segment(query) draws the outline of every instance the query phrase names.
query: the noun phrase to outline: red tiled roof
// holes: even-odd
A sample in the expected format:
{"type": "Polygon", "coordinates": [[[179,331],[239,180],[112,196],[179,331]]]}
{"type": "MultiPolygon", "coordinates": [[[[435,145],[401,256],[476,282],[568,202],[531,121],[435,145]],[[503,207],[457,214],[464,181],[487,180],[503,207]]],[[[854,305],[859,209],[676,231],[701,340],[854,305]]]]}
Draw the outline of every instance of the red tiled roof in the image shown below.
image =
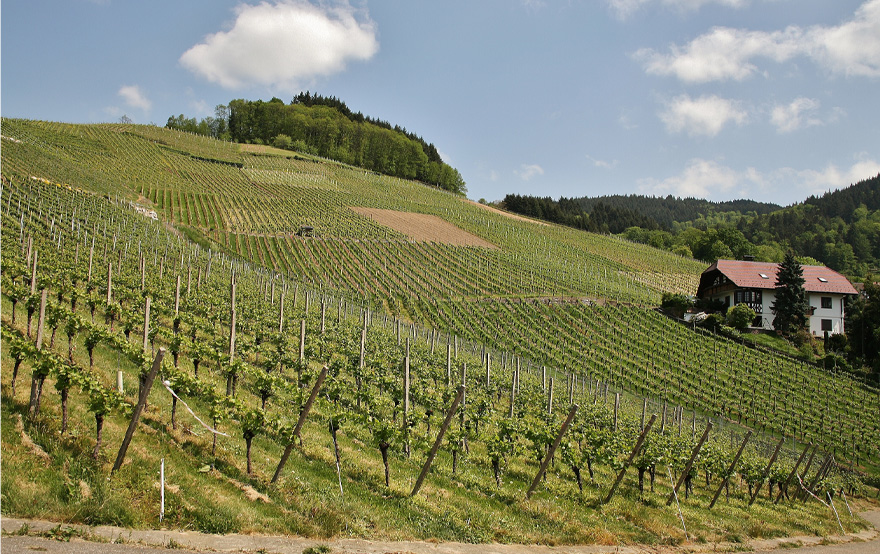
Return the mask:
{"type": "MultiPolygon", "coordinates": [[[[739,288],[774,289],[776,281],[779,264],[762,262],[727,260],[719,260],[703,272],[705,274],[717,269],[739,288]]],[[[824,266],[806,266],[802,266],[805,282],[804,287],[807,292],[846,294],[858,294],[850,282],[842,275],[824,266]]]]}

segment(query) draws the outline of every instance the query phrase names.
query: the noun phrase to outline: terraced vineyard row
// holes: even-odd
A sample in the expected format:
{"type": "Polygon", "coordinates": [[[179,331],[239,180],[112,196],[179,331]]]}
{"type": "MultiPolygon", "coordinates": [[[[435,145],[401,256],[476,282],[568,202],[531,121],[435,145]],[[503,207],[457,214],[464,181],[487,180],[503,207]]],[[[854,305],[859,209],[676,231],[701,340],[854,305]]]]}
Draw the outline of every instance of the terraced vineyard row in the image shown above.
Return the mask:
{"type": "MultiPolygon", "coordinates": [[[[575,374],[584,383],[599,379],[617,388],[653,399],[657,405],[666,402],[788,436],[804,442],[816,442],[842,458],[873,466],[879,457],[880,429],[873,415],[880,409],[878,394],[843,376],[833,376],[807,365],[780,358],[686,328],[648,309],[613,304],[502,299],[436,298],[443,286],[432,289],[418,285],[424,296],[412,295],[415,279],[379,269],[380,262],[390,267],[442,265],[437,261],[447,247],[420,244],[421,251],[439,258],[423,260],[410,259],[413,249],[392,250],[394,242],[379,242],[380,251],[369,266],[352,270],[356,257],[339,250],[332,253],[337,282],[367,274],[385,289],[392,312],[405,312],[462,338],[472,345],[485,344],[503,361],[519,356],[564,375],[575,374]]],[[[172,271],[180,272],[199,252],[179,240],[155,243],[163,234],[157,229],[153,237],[138,230],[138,215],[122,217],[118,209],[96,208],[87,195],[80,195],[80,205],[61,205],[52,193],[56,187],[35,180],[20,181],[8,181],[4,225],[18,226],[22,241],[26,224],[44,219],[43,214],[58,214],[58,224],[51,218],[47,231],[51,241],[82,240],[83,233],[107,237],[104,254],[114,258],[118,250],[117,275],[125,275],[123,259],[128,259],[134,281],[146,262],[134,265],[135,251],[161,269],[150,277],[166,283],[152,285],[142,269],[144,288],[154,291],[168,291],[172,271]],[[90,222],[71,222],[69,234],[64,221],[78,213],[97,213],[90,222]]],[[[267,301],[275,299],[279,274],[256,268],[249,273],[259,291],[253,311],[244,311],[242,329],[256,337],[266,322],[267,301]]],[[[221,307],[208,305],[204,298],[191,306],[192,312],[213,322],[212,329],[231,324],[221,307]]],[[[362,244],[354,241],[303,241],[327,248],[362,244]]],[[[466,272],[467,262],[461,262],[463,275],[455,282],[491,282],[485,277],[474,277],[466,272]]],[[[187,271],[187,291],[194,280],[202,282],[202,268],[187,271]]],[[[137,298],[130,292],[121,299],[131,302],[137,298]]],[[[371,293],[383,291],[379,287],[366,290],[371,293]]],[[[84,246],[77,254],[85,260],[84,246]]],[[[229,259],[232,265],[247,267],[229,259]]]]}
{"type": "MultiPolygon", "coordinates": [[[[814,368],[690,331],[641,306],[655,302],[662,290],[692,292],[701,264],[613,238],[509,219],[422,185],[376,175],[348,167],[293,158],[235,152],[235,145],[209,143],[176,133],[133,126],[73,126],[4,119],[4,136],[18,141],[4,140],[4,177],[16,187],[39,191],[43,179],[131,197],[142,194],[152,199],[164,220],[203,228],[223,249],[314,289],[359,299],[394,316],[437,328],[503,352],[513,352],[543,365],[612,382],[622,388],[808,441],[815,441],[851,460],[874,465],[878,457],[877,394],[841,377],[829,376],[814,368]],[[497,248],[464,247],[413,241],[349,209],[354,205],[426,213],[442,218],[494,244],[497,248]],[[315,224],[317,238],[291,237],[302,223],[315,224]]],[[[105,234],[116,225],[120,235],[109,248],[122,257],[150,250],[131,236],[132,220],[121,220],[117,212],[93,221],[91,232],[105,234]]],[[[35,201],[37,220],[54,208],[49,193],[28,192],[25,207],[14,205],[8,194],[5,209],[8,214],[32,215],[35,201]]],[[[275,273],[260,269],[261,282],[279,281],[275,273]]],[[[154,266],[161,254],[153,250],[154,266]]]]}
{"type": "MultiPolygon", "coordinates": [[[[175,362],[164,364],[161,377],[177,394],[211,417],[213,428],[221,423],[246,443],[246,473],[254,474],[251,451],[255,441],[277,457],[278,447],[292,441],[294,424],[321,364],[330,368],[325,397],[316,409],[319,417],[333,429],[340,426],[363,444],[375,444],[383,454],[386,487],[390,486],[387,449],[424,451],[459,382],[467,383],[467,403],[462,407],[461,424],[444,443],[452,459],[441,475],[456,481],[458,459],[472,448],[469,459],[488,476],[483,483],[467,482],[485,494],[501,487],[501,473],[532,472],[544,456],[569,401],[585,405],[561,454],[565,464],[576,470],[589,463],[616,469],[644,425],[634,409],[620,411],[598,401],[600,384],[583,386],[590,375],[552,371],[550,375],[566,382],[567,391],[518,354],[494,353],[432,332],[406,326],[357,305],[311,291],[261,268],[203,251],[174,237],[158,224],[95,197],[37,181],[6,180],[2,235],[15,237],[3,258],[4,295],[12,304],[12,315],[3,338],[15,357],[31,366],[34,379],[51,379],[65,395],[79,386],[96,416],[99,437],[103,419],[121,410],[126,400],[113,391],[113,369],[143,378],[155,347],[167,347],[175,362]],[[74,358],[77,342],[90,354],[101,344],[122,356],[117,368],[87,369],[74,358]],[[29,343],[38,290],[45,290],[39,312],[52,336],[47,351],[29,343]],[[59,327],[67,336],[67,357],[52,350],[59,327]],[[16,303],[26,305],[27,325],[15,323],[16,303]],[[301,321],[309,335],[298,335],[297,325],[284,324],[285,305],[288,320],[301,321]],[[554,389],[568,392],[554,397],[554,389]]],[[[694,434],[675,434],[672,425],[649,436],[652,445],[639,464],[640,475],[662,463],[686,474],[684,462],[696,439],[697,423],[694,419],[694,434]]],[[[706,456],[697,468],[711,476],[721,475],[731,459],[725,440],[713,442],[714,456],[706,456]]],[[[765,461],[754,451],[743,463],[742,476],[750,489],[769,478],[761,470],[765,461]]],[[[769,480],[780,485],[789,463],[769,480]]],[[[575,493],[571,482],[565,494],[582,494],[579,476],[575,493]]],[[[835,491],[841,482],[827,481],[822,490],[835,491]]],[[[176,401],[171,404],[170,425],[175,426],[176,401]]],[[[100,437],[93,455],[100,458],[100,437]]]]}
{"type": "MultiPolygon", "coordinates": [[[[11,139],[4,144],[4,159],[12,171],[23,176],[35,176],[146,203],[156,208],[165,221],[194,227],[223,246],[259,261],[252,235],[289,242],[302,225],[312,225],[318,238],[380,241],[405,239],[401,234],[351,210],[352,205],[435,215],[492,243],[505,254],[495,271],[517,275],[502,290],[484,286],[492,295],[521,296],[520,286],[531,287],[530,295],[606,296],[625,302],[656,304],[662,291],[692,292],[703,264],[610,237],[581,233],[558,227],[541,227],[501,215],[425,185],[377,175],[343,165],[232,151],[235,146],[222,143],[209,147],[205,140],[193,138],[190,149],[190,135],[137,126],[102,125],[78,126],[4,119],[4,134],[11,139]]],[[[334,262],[321,253],[321,248],[298,244],[315,256],[309,271],[325,273],[334,262]]],[[[469,249],[468,258],[478,260],[477,268],[493,261],[487,249],[469,249]]],[[[303,271],[302,267],[280,257],[278,271],[303,271]]],[[[329,285],[337,289],[360,290],[344,280],[329,285]]],[[[399,248],[418,248],[402,242],[399,248]]]]}

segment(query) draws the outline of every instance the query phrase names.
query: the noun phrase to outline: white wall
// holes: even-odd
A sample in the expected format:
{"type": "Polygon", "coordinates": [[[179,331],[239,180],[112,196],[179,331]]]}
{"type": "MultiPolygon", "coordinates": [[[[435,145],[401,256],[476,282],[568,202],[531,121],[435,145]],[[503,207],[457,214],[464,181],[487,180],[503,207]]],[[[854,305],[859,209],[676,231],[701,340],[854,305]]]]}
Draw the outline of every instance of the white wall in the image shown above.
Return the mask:
{"type": "MultiPolygon", "coordinates": [[[[824,335],[821,324],[823,319],[832,320],[832,329],[829,334],[844,334],[844,319],[843,296],[838,294],[820,293],[808,293],[808,299],[809,305],[816,308],[813,315],[809,321],[809,329],[810,333],[820,337],[824,335]],[[821,297],[832,297],[832,305],[831,309],[822,309],[821,304],[821,297]]],[[[773,323],[775,316],[772,311],[772,305],[775,300],[775,291],[764,289],[762,293],[762,328],[773,331],[773,323]]],[[[715,296],[723,301],[729,295],[732,306],[733,298],[733,292],[715,296]]]]}
{"type": "Polygon", "coordinates": [[[812,334],[819,336],[823,336],[824,332],[821,325],[822,319],[830,320],[832,324],[832,328],[829,334],[838,334],[844,332],[844,320],[843,299],[841,295],[837,295],[826,293],[810,293],[808,296],[810,306],[815,308],[814,315],[810,318],[809,329],[812,334]],[[832,300],[832,308],[821,308],[821,297],[830,297],[832,300]]]}

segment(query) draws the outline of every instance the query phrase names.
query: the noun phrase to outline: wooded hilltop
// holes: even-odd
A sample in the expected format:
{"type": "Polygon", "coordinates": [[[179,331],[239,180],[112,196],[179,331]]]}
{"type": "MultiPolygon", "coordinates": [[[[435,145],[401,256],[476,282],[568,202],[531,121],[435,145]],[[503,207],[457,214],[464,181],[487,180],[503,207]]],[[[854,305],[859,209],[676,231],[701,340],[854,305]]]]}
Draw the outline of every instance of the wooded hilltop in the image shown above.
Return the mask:
{"type": "Polygon", "coordinates": [[[242,143],[264,144],[330,159],[380,173],[406,179],[415,179],[458,194],[466,193],[466,183],[456,169],[443,162],[435,146],[405,128],[352,111],[344,102],[335,97],[327,97],[307,92],[298,94],[288,105],[276,97],[268,101],[236,99],[229,102],[229,106],[218,106],[214,116],[198,120],[181,115],[169,117],[166,127],[242,143]]]}

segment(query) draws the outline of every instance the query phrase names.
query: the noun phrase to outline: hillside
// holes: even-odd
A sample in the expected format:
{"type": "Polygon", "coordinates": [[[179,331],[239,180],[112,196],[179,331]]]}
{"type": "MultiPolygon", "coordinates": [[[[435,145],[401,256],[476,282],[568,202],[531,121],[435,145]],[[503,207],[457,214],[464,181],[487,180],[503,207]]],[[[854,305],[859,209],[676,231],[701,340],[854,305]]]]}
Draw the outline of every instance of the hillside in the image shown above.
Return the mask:
{"type": "MultiPolygon", "coordinates": [[[[681,540],[676,512],[660,506],[671,488],[658,478],[656,492],[638,491],[632,472],[611,504],[601,504],[619,467],[652,411],[659,417],[638,471],[680,471],[698,434],[711,422],[713,455],[700,462],[709,484],[694,480],[685,515],[705,540],[791,532],[827,533],[837,523],[813,505],[759,502],[748,509],[748,491],[762,479],[744,470],[716,518],[706,519],[705,507],[747,426],[759,429],[746,458],[759,474],[780,434],[786,435],[779,471],[790,471],[808,441],[821,445],[811,477],[826,453],[873,472],[880,461],[877,393],[846,377],[686,328],[653,311],[662,292],[692,292],[703,264],[618,238],[508,217],[441,190],[335,163],[145,126],[63,124],[3,119],[3,459],[4,514],[34,515],[46,510],[63,519],[155,526],[155,469],[161,456],[169,458],[171,483],[186,493],[170,493],[169,524],[217,532],[274,530],[316,536],[416,537],[474,541],[651,543],[681,540]],[[156,386],[130,463],[114,482],[104,480],[137,392],[137,383],[159,346],[169,349],[162,376],[205,422],[230,435],[216,438],[156,386]],[[460,381],[467,382],[467,398],[420,496],[408,496],[460,381]],[[322,365],[328,365],[328,380],[279,485],[269,481],[322,365]],[[531,502],[523,495],[572,402],[581,406],[558,462],[531,502]],[[28,419],[27,376],[45,377],[43,417],[28,419]],[[33,329],[43,287],[48,290],[46,349],[36,353],[33,329]],[[61,440],[59,390],[70,392],[70,431],[61,440]],[[98,414],[106,416],[105,447],[89,462],[98,414]],[[572,468],[588,468],[592,482],[579,484],[572,468]],[[249,502],[241,491],[266,494],[268,501],[249,502]],[[122,394],[113,393],[117,369],[126,383],[122,394]],[[17,392],[7,385],[20,360],[17,392]],[[48,459],[34,453],[25,437],[47,451],[48,459]],[[157,210],[156,222],[134,208],[157,210]],[[145,323],[149,296],[153,320],[145,323]]],[[[821,485],[836,491],[846,475],[837,472],[821,485]]]]}
{"type": "Polygon", "coordinates": [[[740,214],[753,213],[759,215],[767,214],[778,210],[782,207],[775,204],[758,202],[746,199],[717,202],[692,197],[680,198],[671,196],[657,197],[638,195],[607,195],[609,196],[575,198],[571,199],[589,214],[598,203],[618,208],[630,210],[649,218],[666,230],[673,229],[676,224],[682,224],[702,219],[710,219],[713,215],[734,212],[740,214]]]}
{"type": "MultiPolygon", "coordinates": [[[[760,261],[779,262],[787,250],[793,250],[798,256],[814,259],[860,282],[880,272],[880,175],[785,208],[749,200],[714,202],[693,198],[649,197],[638,195],[553,200],[528,198],[532,203],[542,201],[544,212],[528,214],[579,228],[592,229],[601,228],[629,239],[709,261],[719,258],[753,256],[760,261]],[[556,216],[560,209],[565,217],[556,216]]],[[[510,204],[509,209],[521,213],[527,213],[519,206],[530,202],[510,204]]]]}
{"type": "Polygon", "coordinates": [[[466,186],[459,172],[454,168],[443,162],[435,146],[405,129],[351,110],[340,99],[307,93],[297,94],[288,105],[276,97],[267,102],[236,99],[215,109],[215,117],[207,117],[199,121],[182,115],[169,117],[165,127],[245,144],[268,145],[350,164],[387,175],[418,180],[457,194],[465,194],[466,186]]]}

